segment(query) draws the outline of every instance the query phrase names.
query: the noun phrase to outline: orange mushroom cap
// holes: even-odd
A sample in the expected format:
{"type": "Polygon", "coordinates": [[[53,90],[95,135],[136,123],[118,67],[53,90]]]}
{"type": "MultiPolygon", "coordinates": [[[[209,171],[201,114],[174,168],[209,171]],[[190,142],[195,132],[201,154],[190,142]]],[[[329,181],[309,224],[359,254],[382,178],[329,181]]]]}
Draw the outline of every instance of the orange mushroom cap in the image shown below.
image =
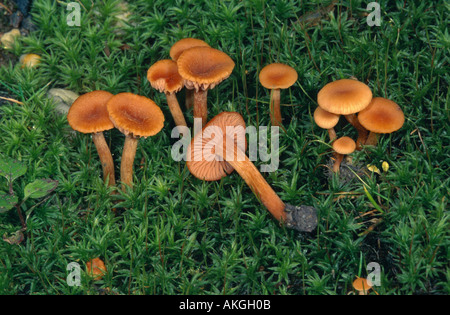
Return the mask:
{"type": "Polygon", "coordinates": [[[339,122],[340,115],[337,115],[326,111],[320,107],[319,108],[318,106],[314,112],[314,120],[319,127],[325,129],[329,129],[335,127],[338,122],[339,122]]]}
{"type": "Polygon", "coordinates": [[[356,148],[356,144],[354,140],[349,137],[345,136],[338,139],[333,142],[333,148],[337,153],[342,154],[349,154],[354,152],[356,148]]]}
{"type": "Polygon", "coordinates": [[[194,47],[186,50],[180,55],[177,61],[179,74],[185,79],[185,85],[188,89],[205,90],[214,88],[218,84],[229,77],[234,69],[235,63],[228,55],[223,52],[213,48],[207,47],[194,47]]]}
{"type": "Polygon", "coordinates": [[[95,279],[93,280],[99,280],[104,276],[107,271],[106,267],[104,263],[99,257],[92,259],[86,263],[86,267],[89,275],[95,279]]]}
{"type": "Polygon", "coordinates": [[[367,107],[372,99],[372,92],[367,85],[359,81],[351,79],[342,79],[326,84],[319,92],[317,98],[319,106],[331,113],[342,115],[347,115],[357,113],[367,107]]]}
{"type": "Polygon", "coordinates": [[[95,133],[105,131],[114,128],[114,124],[110,120],[106,105],[107,103],[114,95],[110,92],[99,90],[89,92],[78,97],[74,102],[68,111],[67,118],[69,124],[73,129],[82,133],[95,133]]]}
{"type": "Polygon", "coordinates": [[[164,127],[164,116],[158,105],[153,101],[145,97],[127,92],[114,95],[107,103],[107,109],[111,120],[116,128],[126,135],[132,135],[135,137],[148,137],[156,134],[164,127]]]}
{"type": "Polygon", "coordinates": [[[205,47],[210,47],[207,43],[202,40],[193,38],[185,38],[178,41],[174,44],[172,46],[169,53],[172,60],[177,61],[178,57],[187,49],[200,46],[205,47]]]}
{"type": "Polygon", "coordinates": [[[297,71],[293,68],[285,64],[279,63],[273,63],[268,65],[261,69],[259,76],[260,83],[266,88],[271,89],[286,89],[293,85],[297,81],[298,77],[297,71]]]}
{"type": "Polygon", "coordinates": [[[352,284],[355,290],[359,291],[363,291],[365,292],[369,291],[372,287],[372,285],[370,281],[364,278],[356,277],[358,278],[354,280],[352,284]]]}
{"type": "Polygon", "coordinates": [[[160,91],[160,92],[175,93],[179,91],[183,88],[184,84],[184,80],[179,74],[177,65],[175,61],[169,59],[165,59],[156,62],[148,69],[147,74],[147,78],[150,83],[152,87],[160,91]]]}
{"type": "Polygon", "coordinates": [[[401,108],[394,102],[388,99],[380,97],[376,97],[372,99],[372,100],[368,107],[367,107],[358,114],[358,120],[366,129],[376,133],[391,133],[398,130],[403,126],[405,119],[404,114],[401,108]]]}
{"type": "Polygon", "coordinates": [[[218,180],[230,174],[234,169],[230,164],[223,160],[219,160],[215,159],[215,153],[211,151],[218,142],[223,140],[223,147],[226,148],[226,139],[228,139],[232,136],[239,149],[245,152],[247,145],[245,138],[245,122],[240,114],[235,112],[222,112],[213,118],[203,127],[202,132],[197,133],[191,142],[188,148],[188,159],[186,163],[189,170],[194,176],[202,180],[211,181],[218,180]],[[225,137],[228,127],[235,128],[227,131],[236,131],[233,135],[229,135],[230,137],[225,137]],[[205,132],[210,127],[215,128],[209,130],[213,133],[205,132]]]}

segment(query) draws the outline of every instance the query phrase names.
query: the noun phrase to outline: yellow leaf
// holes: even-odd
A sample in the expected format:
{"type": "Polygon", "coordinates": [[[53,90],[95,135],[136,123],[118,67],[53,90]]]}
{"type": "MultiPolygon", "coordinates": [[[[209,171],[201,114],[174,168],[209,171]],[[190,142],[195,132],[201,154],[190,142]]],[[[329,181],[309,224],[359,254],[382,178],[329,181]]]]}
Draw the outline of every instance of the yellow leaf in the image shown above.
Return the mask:
{"type": "Polygon", "coordinates": [[[383,160],[382,167],[383,171],[386,172],[388,171],[389,167],[389,166],[388,162],[384,161],[383,160]]]}
{"type": "Polygon", "coordinates": [[[367,165],[367,169],[373,172],[375,172],[379,174],[381,174],[380,171],[376,166],[372,165],[367,165]]]}

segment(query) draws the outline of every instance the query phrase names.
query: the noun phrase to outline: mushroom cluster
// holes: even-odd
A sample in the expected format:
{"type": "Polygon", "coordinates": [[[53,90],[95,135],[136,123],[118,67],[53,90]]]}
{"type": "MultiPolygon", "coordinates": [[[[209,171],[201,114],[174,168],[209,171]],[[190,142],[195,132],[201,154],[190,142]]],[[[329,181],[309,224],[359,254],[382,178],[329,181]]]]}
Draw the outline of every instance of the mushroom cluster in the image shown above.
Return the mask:
{"type": "Polygon", "coordinates": [[[149,68],[147,73],[147,77],[152,87],[166,94],[169,107],[176,126],[187,126],[186,121],[180,107],[175,93],[180,91],[184,86],[186,89],[186,96],[185,101],[187,109],[193,106],[193,112],[194,118],[200,118],[203,126],[207,123],[208,118],[207,97],[208,90],[212,89],[231,75],[235,65],[234,61],[225,53],[217,49],[211,47],[205,42],[201,40],[193,38],[185,38],[176,42],[171,48],[169,53],[171,58],[158,61],[149,68]]]}
{"type": "MultiPolygon", "coordinates": [[[[245,153],[247,148],[245,120],[238,112],[222,112],[208,121],[207,93],[231,75],[235,65],[234,61],[225,53],[198,39],[192,38],[184,38],[174,43],[169,52],[170,58],[157,61],[147,69],[147,78],[152,88],[164,94],[176,128],[188,127],[188,123],[178,101],[177,94],[185,87],[185,100],[186,110],[193,106],[193,117],[201,120],[202,130],[193,136],[188,149],[187,168],[194,177],[207,181],[219,180],[236,170],[257,197],[274,218],[287,227],[304,232],[312,232],[316,227],[318,222],[316,209],[311,206],[293,206],[283,202],[245,153]]],[[[83,133],[91,133],[98,152],[103,170],[104,181],[110,186],[115,185],[115,168],[110,149],[102,133],[115,127],[125,135],[120,167],[120,179],[123,190],[133,186],[133,166],[139,139],[154,136],[164,127],[164,116],[159,106],[152,100],[147,97],[127,92],[115,94],[105,91],[93,91],[79,96],[69,110],[67,117],[71,127],[83,133]]],[[[273,63],[262,68],[259,74],[260,84],[270,90],[270,118],[272,126],[283,127],[280,105],[280,90],[290,88],[298,79],[297,71],[288,65],[280,63],[273,63]]],[[[329,126],[330,137],[334,137],[331,130],[333,126],[329,126]]]]}
{"type": "Polygon", "coordinates": [[[404,114],[400,107],[393,101],[382,97],[374,97],[370,88],[365,84],[355,79],[341,79],[326,84],[318,93],[317,98],[318,106],[314,113],[314,121],[319,127],[328,131],[335,155],[335,162],[333,166],[333,171],[338,172],[344,155],[350,154],[357,150],[361,150],[363,145],[377,145],[378,134],[385,134],[394,132],[400,129],[404,122],[404,114]],[[338,139],[335,129],[341,115],[356,129],[358,135],[356,141],[347,136],[342,137],[338,139]]]}
{"type": "Polygon", "coordinates": [[[127,92],[120,93],[115,95],[109,92],[100,90],[96,90],[82,95],[77,98],[71,106],[67,115],[67,119],[69,124],[73,129],[82,133],[90,133],[97,149],[103,170],[104,181],[110,186],[115,186],[115,170],[112,155],[109,147],[104,138],[103,132],[111,129],[115,127],[125,134],[125,139],[120,168],[120,177],[124,191],[127,186],[132,187],[133,177],[133,165],[137,146],[139,138],[144,138],[155,135],[163,128],[164,122],[164,116],[160,108],[151,100],[146,97],[127,92]]]}

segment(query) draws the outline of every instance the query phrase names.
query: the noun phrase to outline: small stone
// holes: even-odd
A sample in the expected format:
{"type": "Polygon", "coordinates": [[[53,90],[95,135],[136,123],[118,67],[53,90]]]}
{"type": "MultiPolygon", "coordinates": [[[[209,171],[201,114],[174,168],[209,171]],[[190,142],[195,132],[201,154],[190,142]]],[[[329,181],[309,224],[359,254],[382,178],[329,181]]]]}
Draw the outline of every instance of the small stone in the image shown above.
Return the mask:
{"type": "Polygon", "coordinates": [[[3,35],[1,38],[1,42],[4,49],[12,49],[15,41],[17,37],[19,37],[21,34],[19,29],[15,28],[10,31],[4,34],[3,35]]]}
{"type": "Polygon", "coordinates": [[[79,96],[79,94],[69,90],[58,88],[53,88],[48,91],[47,95],[49,99],[53,99],[55,103],[55,108],[58,113],[62,115],[67,115],[68,111],[69,111],[70,107],[73,103],[79,96]]]}

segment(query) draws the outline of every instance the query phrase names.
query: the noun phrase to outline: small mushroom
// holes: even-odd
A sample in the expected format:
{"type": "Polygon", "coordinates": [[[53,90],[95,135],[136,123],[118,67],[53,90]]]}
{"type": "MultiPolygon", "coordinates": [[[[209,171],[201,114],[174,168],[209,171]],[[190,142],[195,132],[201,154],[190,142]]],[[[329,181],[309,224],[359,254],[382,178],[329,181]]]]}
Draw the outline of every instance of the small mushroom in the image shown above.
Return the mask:
{"type": "Polygon", "coordinates": [[[332,146],[333,146],[334,151],[336,152],[335,157],[336,158],[335,162],[333,166],[333,172],[338,173],[344,156],[350,154],[354,152],[356,148],[356,144],[354,140],[349,137],[345,136],[334,141],[332,146]]]}
{"type": "Polygon", "coordinates": [[[359,295],[367,295],[369,291],[372,287],[372,285],[370,281],[364,278],[358,277],[353,281],[352,285],[356,292],[357,290],[359,295]]]}
{"type": "Polygon", "coordinates": [[[235,65],[234,61],[225,53],[216,49],[208,47],[194,47],[186,50],[180,55],[177,61],[179,74],[184,78],[186,88],[191,89],[195,89],[194,96],[194,118],[201,118],[203,127],[207,121],[207,92],[226,79],[231,75],[235,65]]]}
{"type": "Polygon", "coordinates": [[[104,263],[99,257],[92,259],[87,262],[86,265],[88,275],[97,281],[102,279],[104,275],[105,275],[107,271],[106,267],[104,263]]]}
{"type": "Polygon", "coordinates": [[[357,150],[359,150],[367,137],[368,132],[359,122],[356,116],[356,114],[368,106],[372,98],[372,92],[367,85],[359,81],[352,79],[340,79],[327,84],[320,90],[317,97],[318,105],[326,111],[339,115],[344,115],[348,122],[354,126],[358,132],[357,145],[357,150]]]}
{"type": "Polygon", "coordinates": [[[375,97],[368,106],[358,114],[358,119],[362,126],[370,131],[369,135],[364,145],[376,145],[378,141],[378,134],[386,134],[394,132],[398,130],[403,126],[405,119],[402,109],[393,101],[382,97],[375,97]]]}
{"type": "Polygon", "coordinates": [[[106,106],[108,100],[112,98],[113,94],[107,91],[97,90],[82,95],[77,98],[69,109],[67,116],[68,123],[73,129],[82,133],[91,133],[93,141],[95,145],[102,165],[104,181],[108,181],[108,185],[111,186],[115,185],[114,164],[110,150],[105,140],[103,132],[104,131],[114,128],[114,126],[109,117],[106,106]]]}
{"type": "Polygon", "coordinates": [[[320,107],[317,107],[315,111],[314,112],[314,120],[319,127],[327,130],[329,135],[330,141],[334,141],[337,137],[336,132],[334,128],[337,124],[339,121],[340,115],[333,114],[326,111],[320,107]]]}
{"type": "Polygon", "coordinates": [[[209,121],[204,127],[192,140],[188,149],[187,167],[194,176],[202,180],[210,181],[217,180],[229,174],[234,170],[240,175],[258,198],[264,205],[274,218],[283,223],[290,228],[305,232],[310,232],[316,228],[317,224],[317,214],[315,208],[308,206],[300,206],[296,207],[284,203],[245,154],[245,122],[240,114],[232,112],[222,112],[209,121]]]}
{"type": "MultiPolygon", "coordinates": [[[[169,53],[172,60],[176,62],[181,53],[190,48],[202,46],[203,47],[211,47],[207,43],[202,40],[193,38],[183,38],[172,45],[169,53]]],[[[194,90],[190,89],[186,89],[185,104],[186,108],[189,109],[193,106],[194,102],[194,90]]]]}
{"type": "Polygon", "coordinates": [[[184,85],[184,79],[179,75],[177,65],[175,61],[169,59],[165,59],[157,62],[148,69],[147,76],[148,80],[153,88],[154,88],[160,92],[165,93],[170,112],[177,126],[187,126],[185,118],[177,100],[176,93],[181,90],[184,85]]]}
{"type": "Polygon", "coordinates": [[[293,68],[285,64],[279,63],[273,63],[262,68],[259,74],[259,80],[261,84],[266,88],[271,90],[271,94],[270,111],[271,122],[273,126],[282,126],[282,118],[280,104],[280,90],[289,88],[297,81],[298,77],[297,71],[293,68]]]}
{"type": "Polygon", "coordinates": [[[146,97],[127,92],[123,92],[112,97],[107,103],[107,108],[109,116],[115,127],[121,131],[126,136],[122,156],[120,170],[121,180],[124,185],[123,188],[125,191],[125,185],[132,187],[133,179],[133,167],[138,141],[141,137],[146,138],[156,134],[164,127],[164,116],[160,108],[154,102],[146,97]]]}

